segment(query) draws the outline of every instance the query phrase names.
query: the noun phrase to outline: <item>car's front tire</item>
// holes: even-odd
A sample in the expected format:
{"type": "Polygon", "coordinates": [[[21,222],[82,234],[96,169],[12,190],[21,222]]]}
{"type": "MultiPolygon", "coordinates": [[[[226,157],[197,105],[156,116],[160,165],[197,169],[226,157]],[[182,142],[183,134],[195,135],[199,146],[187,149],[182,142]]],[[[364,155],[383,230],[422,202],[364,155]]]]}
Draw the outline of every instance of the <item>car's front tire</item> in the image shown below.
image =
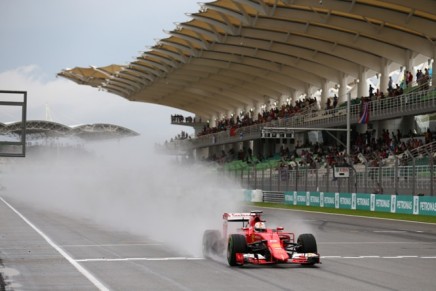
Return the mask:
{"type": "Polygon", "coordinates": [[[245,236],[240,234],[232,234],[231,236],[230,234],[228,241],[227,256],[228,262],[230,266],[234,266],[241,265],[241,264],[237,259],[237,254],[240,253],[246,253],[247,249],[247,245],[245,236]]]}
{"type": "Polygon", "coordinates": [[[302,234],[298,237],[297,242],[297,243],[299,246],[297,251],[300,253],[317,253],[317,245],[315,237],[311,234],[302,234]]]}

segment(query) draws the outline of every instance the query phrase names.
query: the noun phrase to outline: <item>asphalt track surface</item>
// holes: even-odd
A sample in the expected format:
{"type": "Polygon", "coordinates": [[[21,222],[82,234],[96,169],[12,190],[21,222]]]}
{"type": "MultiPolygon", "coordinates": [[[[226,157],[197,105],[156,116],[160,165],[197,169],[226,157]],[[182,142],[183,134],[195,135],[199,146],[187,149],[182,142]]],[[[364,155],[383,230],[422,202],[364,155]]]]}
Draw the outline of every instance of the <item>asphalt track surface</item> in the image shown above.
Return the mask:
{"type": "Polygon", "coordinates": [[[228,267],[225,259],[207,260],[200,257],[191,257],[168,248],[166,245],[152,239],[112,230],[98,225],[90,221],[74,219],[60,214],[40,210],[16,201],[0,200],[0,254],[3,264],[0,268],[8,283],[5,290],[295,290],[436,290],[436,225],[313,213],[297,211],[263,209],[269,225],[274,222],[282,222],[286,229],[312,232],[317,240],[323,263],[314,267],[305,267],[294,265],[228,267]]]}

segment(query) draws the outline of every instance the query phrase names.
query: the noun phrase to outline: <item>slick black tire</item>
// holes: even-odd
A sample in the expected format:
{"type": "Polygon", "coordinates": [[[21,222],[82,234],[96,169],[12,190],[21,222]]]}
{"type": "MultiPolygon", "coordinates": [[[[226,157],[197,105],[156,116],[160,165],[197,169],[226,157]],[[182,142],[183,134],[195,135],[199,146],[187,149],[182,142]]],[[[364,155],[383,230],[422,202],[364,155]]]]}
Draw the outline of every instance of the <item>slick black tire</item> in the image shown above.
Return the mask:
{"type": "Polygon", "coordinates": [[[300,253],[317,253],[317,244],[315,238],[312,234],[302,234],[298,237],[297,242],[297,243],[299,246],[297,250],[300,253]]]}
{"type": "Polygon", "coordinates": [[[224,245],[225,245],[221,237],[221,234],[219,230],[206,230],[203,235],[203,256],[206,258],[210,258],[212,254],[213,255],[219,255],[223,253],[224,249],[224,245]]]}
{"type": "Polygon", "coordinates": [[[236,259],[236,254],[239,253],[246,253],[247,251],[247,245],[245,236],[240,234],[233,234],[229,236],[227,251],[227,256],[228,264],[231,266],[238,266],[239,264],[236,259]]]}

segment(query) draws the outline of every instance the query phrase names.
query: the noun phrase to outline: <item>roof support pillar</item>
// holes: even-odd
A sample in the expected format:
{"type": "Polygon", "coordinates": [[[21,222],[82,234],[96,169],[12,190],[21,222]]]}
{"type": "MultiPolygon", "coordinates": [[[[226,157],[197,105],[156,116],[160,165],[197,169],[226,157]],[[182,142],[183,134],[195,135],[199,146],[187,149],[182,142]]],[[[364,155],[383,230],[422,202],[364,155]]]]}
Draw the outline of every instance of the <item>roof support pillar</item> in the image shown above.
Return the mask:
{"type": "Polygon", "coordinates": [[[413,76],[415,76],[414,67],[414,56],[412,51],[411,50],[407,50],[406,53],[406,60],[405,58],[406,70],[404,71],[405,75],[407,71],[409,71],[411,72],[413,76]]]}
{"type": "Polygon", "coordinates": [[[369,96],[366,78],[366,68],[362,66],[360,66],[359,69],[359,81],[358,85],[357,96],[358,98],[363,97],[369,96]]]}
{"type": "Polygon", "coordinates": [[[340,84],[338,96],[338,105],[341,104],[347,100],[347,75],[343,73],[342,73],[340,77],[340,84]]]}
{"type": "Polygon", "coordinates": [[[221,117],[219,113],[217,111],[216,114],[213,115],[211,121],[210,119],[209,125],[211,128],[216,127],[218,125],[218,121],[219,121],[221,117]]]}
{"type": "Polygon", "coordinates": [[[280,108],[281,108],[281,106],[286,104],[287,100],[290,97],[286,94],[281,94],[279,98],[279,102],[277,107],[280,108]]]}
{"type": "Polygon", "coordinates": [[[429,64],[429,68],[431,68],[432,72],[432,87],[435,88],[436,88],[436,76],[435,72],[436,66],[436,46],[434,46],[433,58],[428,61],[432,63],[429,64]]]}
{"type": "Polygon", "coordinates": [[[311,86],[310,84],[306,84],[305,92],[306,96],[306,98],[312,97],[311,96],[311,86]]]}
{"type": "Polygon", "coordinates": [[[292,92],[291,90],[290,99],[290,104],[293,106],[295,106],[296,102],[298,97],[297,90],[293,90],[292,92]]]}
{"type": "Polygon", "coordinates": [[[254,102],[253,107],[254,107],[253,116],[253,120],[257,120],[258,119],[258,115],[261,114],[262,116],[262,104],[259,102],[254,102]]]}
{"type": "Polygon", "coordinates": [[[321,105],[321,109],[327,109],[326,106],[327,101],[328,97],[329,90],[328,89],[328,82],[325,78],[322,82],[322,89],[320,105],[321,105]]]}
{"type": "Polygon", "coordinates": [[[434,59],[432,59],[432,63],[431,67],[432,73],[431,79],[432,77],[432,88],[436,88],[436,76],[435,71],[436,67],[436,63],[434,59]]]}
{"type": "Polygon", "coordinates": [[[389,62],[387,59],[383,58],[382,57],[381,64],[381,70],[382,68],[380,83],[380,92],[386,93],[388,89],[389,77],[389,62]]]}

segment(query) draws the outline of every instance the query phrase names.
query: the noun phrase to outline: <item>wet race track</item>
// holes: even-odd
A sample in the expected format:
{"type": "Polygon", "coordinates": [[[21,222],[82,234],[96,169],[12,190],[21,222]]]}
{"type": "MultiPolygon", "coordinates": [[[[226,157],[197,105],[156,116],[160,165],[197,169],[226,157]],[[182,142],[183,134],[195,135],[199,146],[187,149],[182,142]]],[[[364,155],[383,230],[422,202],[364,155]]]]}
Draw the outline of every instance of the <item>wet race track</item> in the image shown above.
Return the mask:
{"type": "MultiPolygon", "coordinates": [[[[124,231],[115,231],[87,220],[75,219],[56,213],[34,208],[20,202],[7,199],[0,201],[0,256],[3,265],[0,269],[7,283],[7,290],[298,290],[436,290],[436,225],[312,213],[296,211],[263,209],[268,226],[284,226],[286,230],[299,234],[309,232],[316,236],[322,264],[311,267],[293,265],[229,267],[225,259],[208,260],[169,248],[166,244],[149,237],[138,236],[124,231]]],[[[173,237],[177,241],[185,238],[173,237]]]]}

